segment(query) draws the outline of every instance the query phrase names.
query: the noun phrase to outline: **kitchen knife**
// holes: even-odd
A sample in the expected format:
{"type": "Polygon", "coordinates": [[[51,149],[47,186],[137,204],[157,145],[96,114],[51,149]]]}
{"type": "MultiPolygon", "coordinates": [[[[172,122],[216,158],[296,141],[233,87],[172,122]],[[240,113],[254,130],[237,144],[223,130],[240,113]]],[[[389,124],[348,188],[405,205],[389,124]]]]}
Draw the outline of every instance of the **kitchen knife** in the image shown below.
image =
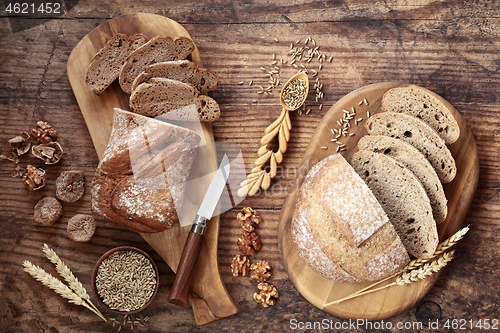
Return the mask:
{"type": "Polygon", "coordinates": [[[225,154],[215,175],[211,182],[199,209],[185,243],[184,247],[177,270],[174,282],[168,298],[169,302],[183,307],[188,308],[189,304],[188,298],[189,284],[192,272],[200,251],[204,233],[208,222],[212,217],[221,195],[225,187],[230,171],[230,164],[226,153],[225,154]]]}

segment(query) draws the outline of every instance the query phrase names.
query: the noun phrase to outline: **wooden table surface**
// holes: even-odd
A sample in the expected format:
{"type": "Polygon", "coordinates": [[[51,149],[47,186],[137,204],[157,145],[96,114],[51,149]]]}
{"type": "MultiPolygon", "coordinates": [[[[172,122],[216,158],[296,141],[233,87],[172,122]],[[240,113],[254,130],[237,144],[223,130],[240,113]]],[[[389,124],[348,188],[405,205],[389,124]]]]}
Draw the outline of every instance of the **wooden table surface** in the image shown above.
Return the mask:
{"type": "MultiPolygon", "coordinates": [[[[456,258],[443,271],[438,281],[426,296],[411,309],[383,321],[395,333],[399,322],[407,326],[421,323],[424,329],[437,320],[442,331],[446,322],[467,328],[478,323],[500,327],[499,265],[500,171],[500,4],[492,1],[392,1],[386,2],[358,0],[328,1],[182,1],[134,0],[102,1],[88,0],[65,2],[63,16],[41,19],[38,15],[9,16],[5,9],[10,1],[4,0],[0,20],[0,149],[7,150],[9,139],[36,126],[38,120],[48,121],[58,132],[65,155],[59,164],[45,167],[49,179],[43,191],[29,192],[18,178],[10,177],[15,163],[0,160],[0,332],[116,332],[119,327],[104,322],[85,308],[68,303],[21,270],[23,261],[28,260],[53,272],[51,265],[42,255],[43,243],[53,247],[90,292],[90,277],[94,264],[103,253],[114,246],[131,245],[147,251],[159,265],[160,289],[154,301],[141,315],[150,317],[150,326],[134,326],[134,332],[244,332],[296,331],[316,322],[333,331],[337,322],[350,331],[364,331],[368,326],[346,326],[350,322],[318,310],[299,294],[288,278],[279,255],[276,233],[281,206],[309,140],[328,108],[348,92],[368,84],[387,81],[410,82],[430,89],[444,97],[458,109],[471,128],[477,143],[480,165],[479,184],[464,224],[472,226],[469,234],[456,247],[456,258]],[[309,115],[293,113],[291,138],[279,173],[268,191],[247,199],[221,217],[219,264],[224,283],[239,309],[239,314],[199,327],[195,323],[192,311],[172,305],[166,300],[175,274],[138,234],[110,222],[99,221],[94,238],[86,244],[68,240],[66,229],[67,221],[76,213],[90,213],[90,184],[98,159],[66,74],[66,62],[71,51],[83,37],[98,25],[114,17],[135,12],[153,13],[166,16],[182,24],[193,38],[200,51],[204,67],[213,70],[220,78],[220,86],[209,94],[221,104],[222,116],[213,126],[216,140],[235,143],[242,147],[248,172],[252,166],[264,128],[280,114],[279,87],[273,90],[274,96],[258,94],[259,86],[268,87],[267,79],[260,67],[271,66],[275,54],[283,82],[296,71],[289,63],[281,64],[281,59],[289,60],[290,44],[312,38],[326,58],[317,76],[323,85],[324,98],[317,102],[310,96],[307,103],[309,115]],[[243,206],[251,206],[259,212],[263,221],[258,230],[263,246],[251,260],[266,259],[272,266],[271,283],[277,287],[280,296],[276,305],[264,309],[252,299],[256,284],[247,277],[233,277],[230,272],[230,261],[239,251],[236,242],[242,231],[235,216],[243,206]],[[79,202],[64,204],[62,217],[51,227],[37,226],[33,220],[33,207],[44,195],[54,195],[56,177],[64,170],[83,169],[87,181],[85,195],[79,202]]],[[[27,154],[21,157],[20,167],[30,164],[43,167],[42,162],[27,154]]],[[[315,58],[307,67],[318,70],[320,62],[315,58]]],[[[132,331],[128,324],[121,331],[132,331]]]]}

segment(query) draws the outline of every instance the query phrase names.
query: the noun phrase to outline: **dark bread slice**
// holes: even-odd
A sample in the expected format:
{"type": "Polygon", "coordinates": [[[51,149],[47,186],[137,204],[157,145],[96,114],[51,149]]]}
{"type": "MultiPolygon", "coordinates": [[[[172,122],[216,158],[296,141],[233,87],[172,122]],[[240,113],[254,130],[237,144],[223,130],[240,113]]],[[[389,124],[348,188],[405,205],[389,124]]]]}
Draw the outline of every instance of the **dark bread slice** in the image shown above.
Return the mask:
{"type": "Polygon", "coordinates": [[[358,143],[359,150],[365,150],[383,154],[391,157],[402,164],[415,174],[422,184],[430,200],[434,218],[438,224],[443,222],[446,218],[447,214],[447,200],[441,183],[435,171],[430,163],[420,151],[404,141],[386,136],[370,136],[363,136],[358,143]]]}
{"type": "Polygon", "coordinates": [[[121,87],[123,91],[129,94],[132,93],[132,85],[136,77],[143,72],[146,67],[159,62],[179,60],[185,59],[196,47],[191,39],[184,37],[177,37],[173,38],[169,36],[159,36],[152,39],[130,54],[127,59],[120,72],[119,81],[121,87]]]}
{"type": "Polygon", "coordinates": [[[166,78],[179,81],[181,82],[193,84],[200,93],[203,94],[216,88],[218,84],[218,77],[212,71],[205,69],[199,69],[196,64],[188,60],[179,60],[173,61],[163,62],[151,65],[145,68],[144,72],[137,76],[132,85],[132,90],[136,89],[141,84],[147,82],[152,78],[166,78]]]}
{"type": "Polygon", "coordinates": [[[210,97],[204,95],[200,95],[196,88],[192,85],[178,81],[162,78],[152,78],[149,83],[144,83],[138,86],[133,92],[130,98],[130,107],[133,112],[146,116],[155,117],[162,115],[162,117],[174,120],[197,121],[213,121],[219,118],[220,114],[220,108],[217,102],[210,97]]]}
{"type": "Polygon", "coordinates": [[[413,116],[405,114],[388,112],[372,115],[367,121],[365,126],[369,134],[374,135],[382,135],[400,139],[410,144],[419,150],[429,161],[434,168],[442,183],[448,183],[452,181],[456,174],[456,167],[454,159],[445,143],[434,130],[421,120],[413,116]]]}
{"type": "Polygon", "coordinates": [[[385,211],[408,252],[415,257],[423,259],[431,257],[435,251],[438,243],[437,227],[432,215],[432,210],[429,199],[423,187],[414,174],[403,165],[392,158],[385,155],[366,151],[358,151],[352,157],[351,164],[356,171],[369,187],[385,211]]]}
{"type": "Polygon", "coordinates": [[[455,142],[460,135],[460,130],[457,122],[450,110],[453,107],[441,97],[433,92],[421,87],[415,86],[409,86],[407,87],[399,87],[388,90],[383,96],[381,106],[383,111],[388,112],[395,112],[409,114],[421,119],[437,132],[442,139],[448,144],[455,142]]]}
{"type": "Polygon", "coordinates": [[[91,90],[96,94],[99,95],[119,76],[120,70],[129,54],[130,43],[129,39],[125,34],[118,33],[113,36],[97,54],[93,58],[87,70],[86,77],[86,83],[91,90]]]}

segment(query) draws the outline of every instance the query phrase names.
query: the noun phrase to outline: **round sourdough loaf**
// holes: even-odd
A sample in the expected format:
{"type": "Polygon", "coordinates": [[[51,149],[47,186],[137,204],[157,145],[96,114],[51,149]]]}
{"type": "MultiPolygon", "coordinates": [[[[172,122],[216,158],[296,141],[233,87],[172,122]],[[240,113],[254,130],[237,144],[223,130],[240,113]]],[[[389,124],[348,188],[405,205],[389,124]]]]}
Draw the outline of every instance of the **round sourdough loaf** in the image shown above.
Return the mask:
{"type": "Polygon", "coordinates": [[[362,150],[355,153],[351,161],[352,166],[366,183],[382,206],[406,248],[411,255],[422,259],[429,258],[434,253],[438,243],[437,227],[432,215],[432,210],[429,199],[423,187],[414,174],[403,165],[392,158],[382,154],[362,150]]]}
{"type": "Polygon", "coordinates": [[[300,256],[308,266],[321,275],[338,282],[372,281],[384,278],[400,270],[409,262],[409,257],[402,243],[382,208],[364,182],[340,154],[334,154],[320,161],[310,170],[299,191],[298,198],[291,224],[292,238],[300,256]]]}
{"type": "Polygon", "coordinates": [[[441,223],[446,219],[447,213],[447,200],[441,183],[434,169],[430,163],[420,151],[404,141],[387,136],[369,135],[361,138],[358,143],[359,150],[365,150],[383,154],[391,157],[402,164],[415,174],[422,184],[430,200],[433,216],[437,224],[441,223]]]}

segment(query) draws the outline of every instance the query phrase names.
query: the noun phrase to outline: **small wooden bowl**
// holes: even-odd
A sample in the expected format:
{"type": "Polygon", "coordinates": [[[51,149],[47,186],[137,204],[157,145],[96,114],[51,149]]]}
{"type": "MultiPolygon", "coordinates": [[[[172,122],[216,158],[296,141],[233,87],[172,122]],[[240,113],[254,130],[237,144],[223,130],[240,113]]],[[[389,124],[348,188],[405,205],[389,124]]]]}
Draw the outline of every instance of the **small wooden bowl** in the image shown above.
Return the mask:
{"type": "Polygon", "coordinates": [[[128,246],[121,246],[112,249],[103,254],[97,262],[93,270],[91,279],[91,283],[93,291],[97,298],[99,303],[104,307],[110,311],[117,314],[124,315],[128,315],[136,313],[141,311],[147,307],[151,303],[155,296],[157,292],[159,285],[159,274],[157,266],[154,261],[147,253],[140,249],[134,247],[128,246]],[[96,276],[101,263],[113,253],[117,251],[128,251],[130,250],[135,251],[145,256],[149,260],[153,267],[156,277],[156,283],[155,288],[153,293],[147,302],[141,307],[137,309],[130,311],[121,311],[112,309],[104,303],[101,297],[98,292],[96,285],[96,276]]]}

